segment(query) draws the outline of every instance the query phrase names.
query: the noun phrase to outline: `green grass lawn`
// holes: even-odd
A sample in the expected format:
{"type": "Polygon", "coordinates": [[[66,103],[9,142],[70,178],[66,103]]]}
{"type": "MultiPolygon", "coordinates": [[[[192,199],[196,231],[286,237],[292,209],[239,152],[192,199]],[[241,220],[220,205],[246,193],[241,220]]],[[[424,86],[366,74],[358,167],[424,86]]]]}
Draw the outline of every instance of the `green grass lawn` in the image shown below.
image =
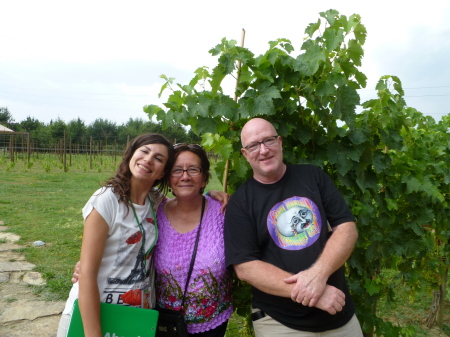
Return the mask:
{"type": "Polygon", "coordinates": [[[26,246],[22,251],[28,261],[36,265],[36,270],[42,273],[47,281],[47,288],[54,299],[66,299],[71,285],[70,280],[74,263],[78,260],[82,237],[83,225],[81,210],[90,196],[99,186],[99,182],[104,181],[110,173],[82,172],[27,172],[5,171],[0,169],[2,173],[1,177],[0,202],[0,219],[9,227],[9,231],[21,235],[21,240],[17,243],[26,246]],[[46,242],[46,246],[38,247],[31,246],[33,242],[38,240],[46,242]]]}

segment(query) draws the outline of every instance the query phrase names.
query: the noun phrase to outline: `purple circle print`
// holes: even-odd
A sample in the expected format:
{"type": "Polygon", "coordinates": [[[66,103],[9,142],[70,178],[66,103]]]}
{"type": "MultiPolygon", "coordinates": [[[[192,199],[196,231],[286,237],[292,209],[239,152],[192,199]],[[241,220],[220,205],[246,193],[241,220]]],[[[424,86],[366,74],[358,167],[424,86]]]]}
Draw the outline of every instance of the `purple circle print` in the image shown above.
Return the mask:
{"type": "Polygon", "coordinates": [[[308,198],[298,197],[291,197],[275,205],[269,212],[267,224],[269,232],[275,244],[281,248],[288,250],[299,250],[310,246],[319,238],[322,226],[322,222],[319,210],[315,203],[308,198]]]}

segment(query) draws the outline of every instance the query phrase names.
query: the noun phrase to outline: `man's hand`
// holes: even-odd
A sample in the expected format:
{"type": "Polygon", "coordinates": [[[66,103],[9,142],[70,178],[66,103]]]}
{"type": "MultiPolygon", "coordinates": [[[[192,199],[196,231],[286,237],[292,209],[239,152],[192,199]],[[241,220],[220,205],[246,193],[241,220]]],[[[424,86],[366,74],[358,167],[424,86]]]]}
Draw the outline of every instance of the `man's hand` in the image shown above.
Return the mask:
{"type": "Polygon", "coordinates": [[[72,283],[74,283],[78,282],[80,270],[80,261],[78,261],[75,266],[74,269],[73,276],[71,280],[72,283]]]}
{"type": "Polygon", "coordinates": [[[291,299],[295,302],[303,304],[304,306],[315,307],[319,299],[324,293],[326,286],[327,278],[321,275],[318,270],[313,267],[308,269],[291,276],[291,277],[285,279],[284,281],[289,284],[296,283],[291,292],[291,299]]]}
{"type": "Polygon", "coordinates": [[[345,304],[345,294],[340,290],[332,286],[327,285],[323,294],[316,303],[315,307],[328,312],[329,314],[333,315],[338,312],[342,311],[342,309],[345,304]]]}
{"type": "Polygon", "coordinates": [[[230,194],[227,193],[222,191],[214,190],[209,190],[208,193],[212,198],[220,202],[222,206],[221,207],[221,212],[224,213],[226,209],[228,202],[230,198],[230,194]]]}

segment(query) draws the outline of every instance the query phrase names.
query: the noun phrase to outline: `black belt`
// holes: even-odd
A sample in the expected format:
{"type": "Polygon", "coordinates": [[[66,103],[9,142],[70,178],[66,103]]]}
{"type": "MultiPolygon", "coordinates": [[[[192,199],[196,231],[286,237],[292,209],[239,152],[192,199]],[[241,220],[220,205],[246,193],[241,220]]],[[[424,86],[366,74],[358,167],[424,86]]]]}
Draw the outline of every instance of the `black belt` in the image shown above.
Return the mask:
{"type": "Polygon", "coordinates": [[[252,312],[251,317],[252,321],[255,321],[265,317],[267,315],[262,311],[257,311],[253,313],[252,312]]]}

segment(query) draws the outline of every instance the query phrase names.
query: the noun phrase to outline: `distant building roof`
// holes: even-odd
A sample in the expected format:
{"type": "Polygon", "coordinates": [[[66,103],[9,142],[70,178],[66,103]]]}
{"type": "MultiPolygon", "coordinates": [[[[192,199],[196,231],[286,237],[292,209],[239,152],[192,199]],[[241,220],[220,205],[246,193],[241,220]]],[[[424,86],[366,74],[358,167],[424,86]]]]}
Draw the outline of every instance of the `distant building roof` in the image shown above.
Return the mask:
{"type": "Polygon", "coordinates": [[[2,125],[0,125],[0,131],[7,132],[14,132],[14,131],[2,125]]]}

